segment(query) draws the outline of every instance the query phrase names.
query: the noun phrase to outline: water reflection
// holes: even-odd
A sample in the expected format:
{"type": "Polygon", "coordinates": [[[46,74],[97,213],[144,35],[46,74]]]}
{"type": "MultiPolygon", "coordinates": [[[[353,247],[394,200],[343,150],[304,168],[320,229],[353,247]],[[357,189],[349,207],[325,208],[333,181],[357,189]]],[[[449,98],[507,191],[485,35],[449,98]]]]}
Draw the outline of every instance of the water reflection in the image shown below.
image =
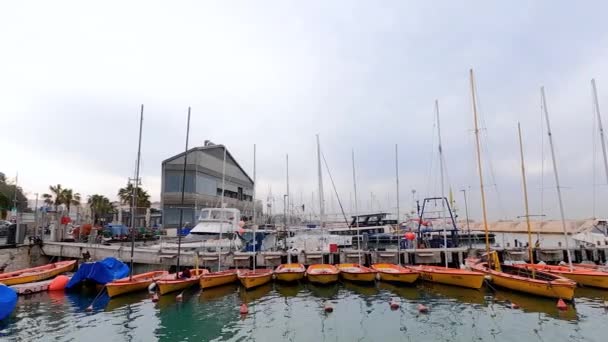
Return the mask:
{"type": "Polygon", "coordinates": [[[345,288],[360,295],[365,297],[369,297],[377,295],[379,293],[378,289],[374,283],[369,284],[344,281],[342,283],[345,288]]]}
{"type": "Polygon", "coordinates": [[[406,285],[399,285],[391,283],[383,282],[379,282],[377,287],[381,290],[384,290],[392,293],[402,298],[414,301],[421,298],[420,290],[416,286],[406,285]]]}
{"type": "Polygon", "coordinates": [[[281,296],[286,297],[294,297],[298,295],[299,291],[306,289],[304,285],[300,283],[276,283],[275,285],[275,289],[281,296]]]}
{"type": "Polygon", "coordinates": [[[519,306],[519,310],[527,312],[541,313],[556,319],[574,321],[578,319],[576,309],[571,303],[567,303],[569,309],[565,311],[558,310],[556,304],[558,300],[554,299],[528,295],[521,293],[502,290],[497,290],[494,295],[494,301],[498,304],[507,307],[511,307],[511,303],[514,303],[519,306]]]}
{"type": "Polygon", "coordinates": [[[309,291],[316,297],[328,299],[332,299],[336,297],[339,289],[338,283],[334,284],[321,285],[309,283],[305,285],[309,291]]]}
{"type": "Polygon", "coordinates": [[[243,287],[239,287],[239,297],[244,303],[248,304],[255,301],[260,299],[270,292],[273,287],[273,283],[268,283],[261,286],[248,290],[243,287]]]}
{"type": "Polygon", "coordinates": [[[441,284],[428,282],[424,282],[419,285],[422,290],[433,295],[443,297],[447,299],[453,299],[463,303],[474,304],[485,304],[486,300],[485,299],[486,292],[482,289],[478,290],[460,287],[441,284]]]}
{"type": "MultiPolygon", "coordinates": [[[[138,292],[132,293],[128,295],[120,296],[110,299],[107,294],[103,297],[108,298],[107,303],[105,306],[105,311],[109,312],[131,305],[138,304],[146,300],[151,298],[151,294],[145,292],[138,292]]],[[[101,302],[105,301],[104,298],[101,298],[101,302]]]]}
{"type": "Polygon", "coordinates": [[[235,283],[205,289],[200,291],[199,301],[202,302],[213,301],[218,300],[228,295],[236,293],[239,289],[239,285],[235,283]]]}

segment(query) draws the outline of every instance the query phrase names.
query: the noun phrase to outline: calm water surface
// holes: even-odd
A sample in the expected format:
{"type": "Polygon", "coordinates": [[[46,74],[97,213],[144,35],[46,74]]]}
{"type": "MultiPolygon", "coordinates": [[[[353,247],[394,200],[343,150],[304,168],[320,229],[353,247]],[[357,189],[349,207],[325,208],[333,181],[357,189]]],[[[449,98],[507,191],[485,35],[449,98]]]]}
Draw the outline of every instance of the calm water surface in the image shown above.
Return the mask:
{"type": "Polygon", "coordinates": [[[552,341],[606,341],[608,337],[608,310],[604,309],[604,301],[608,301],[608,291],[578,288],[575,308],[572,304],[566,312],[557,311],[554,301],[504,291],[490,292],[427,284],[408,287],[379,283],[374,286],[363,286],[350,283],[343,284],[321,288],[310,284],[292,285],[270,284],[247,292],[235,285],[202,291],[194,289],[184,293],[184,302],[176,302],[174,295],[163,296],[158,303],[153,303],[147,293],[113,299],[102,297],[97,301],[93,312],[84,312],[96,293],[65,294],[61,293],[43,293],[20,298],[16,311],[10,319],[0,322],[0,341],[290,341],[552,341]],[[242,302],[249,304],[250,314],[240,316],[238,309],[242,302]],[[420,303],[430,307],[429,314],[419,314],[416,307],[420,303]],[[391,310],[388,303],[392,299],[397,299],[402,306],[397,310],[391,310]],[[333,313],[326,314],[322,309],[326,301],[334,307],[333,313]],[[521,308],[511,310],[509,302],[517,303],[521,308]]]}

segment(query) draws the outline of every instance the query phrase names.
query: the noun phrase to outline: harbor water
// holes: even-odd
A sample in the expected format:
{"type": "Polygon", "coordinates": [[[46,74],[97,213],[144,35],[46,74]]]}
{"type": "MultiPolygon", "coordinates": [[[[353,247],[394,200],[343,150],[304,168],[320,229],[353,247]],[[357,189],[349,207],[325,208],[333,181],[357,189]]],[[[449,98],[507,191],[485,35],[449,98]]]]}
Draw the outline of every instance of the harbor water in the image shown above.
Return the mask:
{"type": "Polygon", "coordinates": [[[16,310],[10,318],[0,322],[0,341],[294,341],[519,341],[604,341],[608,332],[608,310],[604,307],[608,298],[608,291],[581,288],[577,289],[575,303],[568,305],[568,311],[558,311],[556,301],[484,287],[481,291],[420,282],[412,286],[399,286],[383,283],[367,286],[345,283],[322,287],[309,284],[287,285],[273,283],[247,291],[235,284],[206,290],[192,289],[185,292],[180,303],[173,294],[161,297],[155,304],[147,292],[109,299],[104,295],[97,299],[91,312],[86,310],[95,297],[96,292],[78,293],[49,292],[20,297],[16,310]],[[249,306],[249,312],[246,316],[239,313],[239,308],[244,302],[249,306]],[[430,308],[427,313],[420,313],[417,308],[420,303],[430,308]],[[394,311],[389,304],[392,300],[397,301],[401,306],[394,311]],[[333,312],[327,314],[323,309],[325,304],[333,306],[333,312]]]}

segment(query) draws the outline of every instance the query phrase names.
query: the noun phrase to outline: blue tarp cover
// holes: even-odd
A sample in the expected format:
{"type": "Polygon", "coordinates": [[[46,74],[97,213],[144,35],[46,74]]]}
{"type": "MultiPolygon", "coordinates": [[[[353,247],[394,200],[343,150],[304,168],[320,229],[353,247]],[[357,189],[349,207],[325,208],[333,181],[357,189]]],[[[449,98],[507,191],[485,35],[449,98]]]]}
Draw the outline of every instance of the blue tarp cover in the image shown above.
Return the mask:
{"type": "Polygon", "coordinates": [[[129,266],[113,257],[109,257],[97,262],[91,262],[82,264],[66,286],[66,290],[73,288],[86,279],[103,285],[114,280],[126,277],[129,273],[129,266]]]}
{"type": "Polygon", "coordinates": [[[17,300],[17,294],[14,290],[7,286],[0,284],[0,320],[2,320],[9,316],[15,308],[17,300]]]}

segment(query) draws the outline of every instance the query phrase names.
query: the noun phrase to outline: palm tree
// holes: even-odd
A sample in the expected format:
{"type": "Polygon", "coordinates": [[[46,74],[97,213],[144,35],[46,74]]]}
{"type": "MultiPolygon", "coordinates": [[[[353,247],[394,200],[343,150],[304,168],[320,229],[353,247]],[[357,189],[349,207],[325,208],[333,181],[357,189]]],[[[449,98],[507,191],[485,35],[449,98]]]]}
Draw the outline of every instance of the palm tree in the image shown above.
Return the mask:
{"type": "Polygon", "coordinates": [[[73,189],[63,189],[61,193],[61,202],[66,205],[66,208],[69,215],[70,209],[71,205],[77,206],[81,205],[80,204],[81,197],[79,193],[73,193],[73,189]]]}
{"type": "Polygon", "coordinates": [[[89,197],[87,203],[89,204],[92,214],[94,220],[94,224],[96,224],[101,216],[105,216],[113,212],[114,208],[112,204],[108,198],[102,195],[95,194],[90,196],[89,197]]]}
{"type": "MultiPolygon", "coordinates": [[[[120,201],[123,205],[132,205],[133,201],[133,192],[134,188],[132,184],[130,183],[124,188],[119,189],[118,194],[120,201]]],[[[138,188],[137,195],[136,208],[149,208],[151,204],[150,201],[150,196],[147,191],[141,188],[138,188]]]]}
{"type": "Polygon", "coordinates": [[[42,194],[42,199],[43,197],[44,202],[47,206],[51,206],[54,203],[52,198],[53,196],[47,193],[43,193],[45,194],[42,194]]]}
{"type": "Polygon", "coordinates": [[[57,184],[56,186],[49,186],[49,191],[50,189],[51,194],[43,194],[43,198],[45,198],[45,203],[47,203],[54,206],[56,212],[57,210],[59,205],[63,204],[62,199],[62,193],[64,189],[62,188],[61,184],[57,184]],[[55,198],[52,200],[50,199],[55,198]],[[48,203],[47,201],[48,198],[48,203]]]}

